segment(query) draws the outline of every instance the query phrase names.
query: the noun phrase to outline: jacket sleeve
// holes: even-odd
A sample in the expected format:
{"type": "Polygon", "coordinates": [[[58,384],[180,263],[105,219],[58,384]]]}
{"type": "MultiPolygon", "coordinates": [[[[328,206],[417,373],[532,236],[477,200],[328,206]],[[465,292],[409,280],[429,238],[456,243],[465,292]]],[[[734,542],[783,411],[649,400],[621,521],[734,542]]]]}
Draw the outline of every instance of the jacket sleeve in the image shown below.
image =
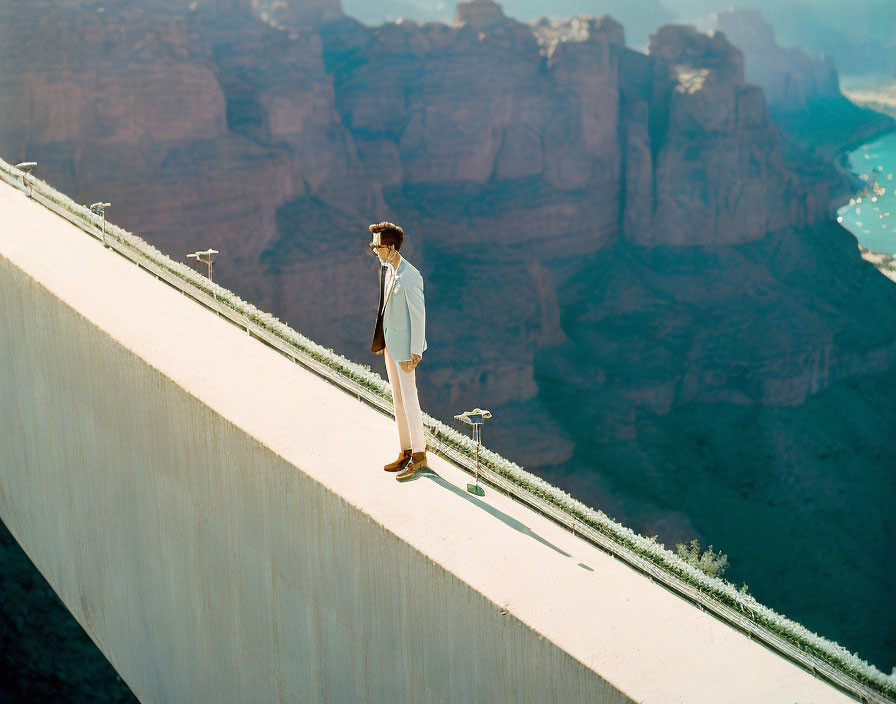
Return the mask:
{"type": "Polygon", "coordinates": [[[425,335],[425,303],[423,289],[422,277],[414,286],[407,289],[407,299],[410,313],[411,333],[410,350],[412,354],[419,354],[422,358],[425,335]]]}

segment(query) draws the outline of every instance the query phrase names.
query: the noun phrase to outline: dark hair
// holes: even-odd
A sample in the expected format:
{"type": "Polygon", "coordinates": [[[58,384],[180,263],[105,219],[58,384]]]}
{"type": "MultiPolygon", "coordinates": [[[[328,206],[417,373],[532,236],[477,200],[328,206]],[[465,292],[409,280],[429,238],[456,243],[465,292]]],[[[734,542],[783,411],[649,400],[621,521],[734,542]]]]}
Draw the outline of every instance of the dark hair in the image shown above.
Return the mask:
{"type": "Polygon", "coordinates": [[[380,233],[380,240],[383,245],[393,244],[398,252],[403,242],[403,232],[402,228],[390,222],[383,222],[369,225],[369,229],[371,233],[380,233]]]}

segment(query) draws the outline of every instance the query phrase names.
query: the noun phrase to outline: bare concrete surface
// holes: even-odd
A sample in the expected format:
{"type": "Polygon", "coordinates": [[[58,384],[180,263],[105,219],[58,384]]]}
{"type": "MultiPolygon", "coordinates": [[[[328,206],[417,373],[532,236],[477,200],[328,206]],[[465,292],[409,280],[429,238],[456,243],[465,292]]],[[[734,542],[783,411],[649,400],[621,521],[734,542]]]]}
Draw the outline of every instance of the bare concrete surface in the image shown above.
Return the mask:
{"type": "MultiPolygon", "coordinates": [[[[591,702],[805,704],[853,700],[536,513],[491,490],[482,499],[465,493],[468,476],[431,454],[430,465],[437,474],[402,484],[381,468],[397,454],[394,423],[182,295],[4,183],[0,188],[0,514],[23,548],[142,702],[591,702]]],[[[170,255],[183,261],[187,250],[215,244],[196,242],[170,255]]],[[[418,378],[426,384],[425,357],[418,378]]]]}

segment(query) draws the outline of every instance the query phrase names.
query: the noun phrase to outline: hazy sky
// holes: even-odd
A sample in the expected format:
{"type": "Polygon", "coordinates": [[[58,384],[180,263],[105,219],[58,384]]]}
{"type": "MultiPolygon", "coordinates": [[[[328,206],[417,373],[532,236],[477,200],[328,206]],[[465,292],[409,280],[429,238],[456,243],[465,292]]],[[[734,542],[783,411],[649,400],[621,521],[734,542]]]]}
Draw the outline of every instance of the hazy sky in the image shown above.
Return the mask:
{"type": "MultiPolygon", "coordinates": [[[[842,73],[896,73],[896,0],[751,0],[736,7],[758,8],[774,28],[781,46],[800,46],[810,54],[831,53],[842,73]]],[[[524,21],[531,21],[542,16],[558,19],[580,14],[599,16],[608,13],[624,25],[627,45],[639,49],[646,48],[649,33],[662,24],[675,21],[695,23],[705,31],[712,27],[709,13],[726,9],[733,4],[722,0],[504,0],[501,4],[506,14],[524,21]]],[[[401,17],[418,21],[453,21],[456,3],[441,0],[341,0],[344,12],[368,24],[378,24],[401,17]]]]}

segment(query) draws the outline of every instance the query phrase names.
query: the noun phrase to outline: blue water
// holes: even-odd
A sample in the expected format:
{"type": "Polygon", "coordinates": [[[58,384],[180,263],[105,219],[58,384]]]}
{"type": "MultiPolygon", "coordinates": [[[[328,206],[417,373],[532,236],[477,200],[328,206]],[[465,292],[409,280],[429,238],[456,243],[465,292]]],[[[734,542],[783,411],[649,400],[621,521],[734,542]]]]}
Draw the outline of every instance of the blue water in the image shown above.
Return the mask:
{"type": "Polygon", "coordinates": [[[862,246],[876,252],[896,254],[896,132],[892,132],[877,140],[863,146],[848,155],[850,167],[863,181],[866,187],[865,191],[852,198],[849,204],[841,207],[837,212],[839,222],[854,234],[862,246]],[[878,187],[876,194],[873,189],[875,180],[878,187]]]}

